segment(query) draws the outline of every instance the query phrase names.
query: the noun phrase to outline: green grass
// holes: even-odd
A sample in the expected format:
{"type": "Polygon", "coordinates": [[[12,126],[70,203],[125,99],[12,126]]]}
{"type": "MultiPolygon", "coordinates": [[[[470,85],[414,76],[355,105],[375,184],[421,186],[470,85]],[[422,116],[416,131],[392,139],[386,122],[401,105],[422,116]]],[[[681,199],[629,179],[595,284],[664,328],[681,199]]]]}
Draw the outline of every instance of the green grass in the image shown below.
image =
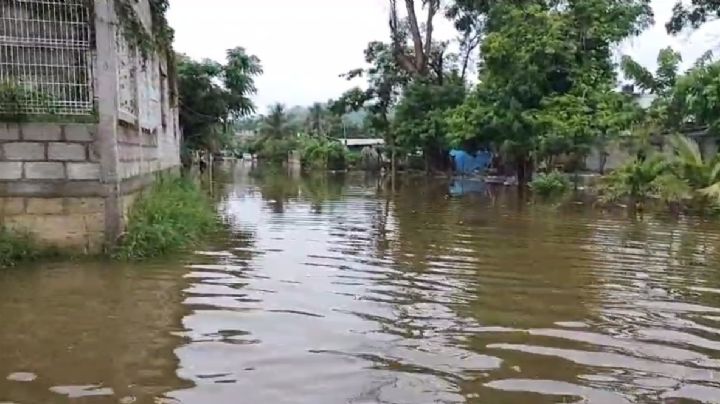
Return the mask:
{"type": "Polygon", "coordinates": [[[0,268],[5,268],[14,267],[22,263],[26,263],[36,260],[42,256],[42,250],[36,244],[29,234],[22,232],[13,232],[4,227],[0,227],[0,268]]]}
{"type": "Polygon", "coordinates": [[[219,223],[211,201],[194,182],[187,178],[160,178],[149,190],[143,193],[133,205],[129,217],[127,230],[113,256],[118,259],[134,261],[159,257],[181,251],[200,242],[202,237],[217,230],[219,223]]]}

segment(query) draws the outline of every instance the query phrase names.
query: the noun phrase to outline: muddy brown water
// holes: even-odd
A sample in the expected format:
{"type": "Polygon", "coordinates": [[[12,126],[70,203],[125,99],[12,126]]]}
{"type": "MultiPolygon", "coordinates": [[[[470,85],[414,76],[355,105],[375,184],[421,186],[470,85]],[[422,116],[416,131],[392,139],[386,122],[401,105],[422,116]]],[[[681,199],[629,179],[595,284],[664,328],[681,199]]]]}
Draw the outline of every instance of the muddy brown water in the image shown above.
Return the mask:
{"type": "Polygon", "coordinates": [[[472,181],[451,185],[442,179],[403,179],[395,193],[378,190],[376,179],[355,175],[300,179],[278,174],[249,175],[249,167],[239,166],[221,172],[213,193],[230,231],[197,253],[167,261],[136,265],[56,263],[0,272],[0,403],[445,403],[669,403],[720,402],[720,222],[647,216],[641,220],[573,205],[561,208],[521,203],[514,195],[486,188],[472,181]]]}

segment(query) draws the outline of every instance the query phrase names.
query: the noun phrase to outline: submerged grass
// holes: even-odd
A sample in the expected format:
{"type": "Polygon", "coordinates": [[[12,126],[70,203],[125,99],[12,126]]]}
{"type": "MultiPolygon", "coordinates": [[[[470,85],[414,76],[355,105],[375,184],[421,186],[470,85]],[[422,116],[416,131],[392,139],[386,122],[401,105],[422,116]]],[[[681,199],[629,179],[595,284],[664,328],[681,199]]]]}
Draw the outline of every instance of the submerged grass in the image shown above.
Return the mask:
{"type": "Polygon", "coordinates": [[[42,255],[42,249],[37,246],[32,237],[28,233],[11,231],[4,227],[0,227],[0,268],[5,268],[14,267],[22,263],[30,262],[39,259],[42,255]]]}
{"type": "Polygon", "coordinates": [[[115,258],[123,260],[140,260],[154,258],[174,253],[196,244],[205,236],[218,229],[218,220],[211,201],[193,181],[183,177],[165,177],[160,179],[147,191],[143,193],[133,205],[129,217],[127,230],[114,254],[115,258]]]}

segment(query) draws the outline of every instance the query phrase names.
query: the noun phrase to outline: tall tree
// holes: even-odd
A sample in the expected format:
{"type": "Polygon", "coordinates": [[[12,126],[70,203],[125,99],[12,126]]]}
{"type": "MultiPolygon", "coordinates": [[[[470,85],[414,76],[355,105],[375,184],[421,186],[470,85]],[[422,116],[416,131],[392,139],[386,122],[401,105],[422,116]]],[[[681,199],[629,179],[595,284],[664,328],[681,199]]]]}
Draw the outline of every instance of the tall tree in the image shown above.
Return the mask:
{"type": "Polygon", "coordinates": [[[225,65],[210,60],[196,61],[184,55],[176,55],[180,109],[180,122],[184,135],[185,145],[190,149],[201,149],[215,151],[223,146],[224,134],[227,130],[230,122],[251,114],[256,110],[250,97],[256,93],[254,79],[263,72],[260,61],[257,57],[247,54],[243,48],[235,48],[227,51],[227,60],[225,65]]]}
{"type": "Polygon", "coordinates": [[[261,130],[261,134],[271,139],[276,139],[276,140],[284,138],[290,135],[289,118],[285,106],[279,102],[270,106],[268,115],[264,118],[261,130]]]}
{"type": "Polygon", "coordinates": [[[316,136],[327,135],[326,129],[325,120],[326,111],[321,103],[315,103],[310,107],[309,111],[306,124],[308,131],[312,134],[316,136]]]}
{"type": "Polygon", "coordinates": [[[591,122],[581,116],[598,109],[598,101],[614,85],[616,77],[612,57],[612,46],[648,25],[652,13],[647,0],[589,0],[557,1],[528,0],[518,1],[479,2],[478,11],[485,14],[485,38],[481,48],[480,84],[465,104],[456,110],[450,117],[452,139],[453,143],[475,146],[480,142],[492,144],[514,163],[519,183],[523,183],[530,179],[533,168],[533,155],[545,137],[564,128],[548,124],[548,112],[568,110],[574,122],[583,127],[582,133],[595,133],[586,127],[591,122]]]}
{"type": "Polygon", "coordinates": [[[389,0],[390,10],[390,17],[389,22],[391,33],[392,54],[400,67],[407,73],[413,77],[427,77],[430,56],[433,44],[434,20],[440,7],[440,0],[422,0],[422,7],[428,9],[424,27],[425,33],[423,38],[416,10],[415,0],[404,0],[407,15],[405,23],[400,19],[396,0],[389,0]],[[411,51],[407,48],[408,35],[412,44],[411,51]]]}
{"type": "Polygon", "coordinates": [[[365,90],[356,87],[346,92],[331,108],[338,113],[366,109],[369,113],[368,118],[369,126],[376,135],[382,137],[391,150],[391,170],[394,176],[395,170],[396,136],[391,130],[391,110],[399,99],[401,90],[409,81],[408,73],[401,69],[396,62],[392,45],[376,41],[369,43],[365,51],[365,60],[369,67],[353,70],[344,76],[349,79],[353,79],[357,77],[366,77],[369,87],[365,90]]]}

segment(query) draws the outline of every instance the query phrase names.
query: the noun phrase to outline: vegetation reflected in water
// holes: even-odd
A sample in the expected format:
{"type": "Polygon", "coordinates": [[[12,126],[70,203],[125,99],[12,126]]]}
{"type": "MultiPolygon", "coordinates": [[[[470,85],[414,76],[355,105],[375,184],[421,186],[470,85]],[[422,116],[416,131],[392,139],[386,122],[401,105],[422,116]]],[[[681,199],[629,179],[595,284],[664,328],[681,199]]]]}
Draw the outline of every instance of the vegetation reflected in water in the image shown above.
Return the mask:
{"type": "Polygon", "coordinates": [[[5,321],[0,337],[0,402],[55,402],[67,396],[97,394],[92,402],[114,402],[130,396],[147,403],[154,397],[180,403],[306,403],[553,402],[583,399],[591,403],[658,402],[717,402],[720,392],[720,360],[720,277],[718,261],[719,224],[686,218],[678,220],[649,217],[636,221],[574,205],[562,208],[525,204],[509,193],[486,187],[466,187],[481,193],[456,197],[446,180],[408,177],[398,184],[398,192],[387,192],[377,179],[356,174],[298,178],[237,167],[225,173],[213,190],[229,230],[228,237],[181,262],[111,269],[90,265],[15,270],[0,274],[0,314],[5,321]]]}

